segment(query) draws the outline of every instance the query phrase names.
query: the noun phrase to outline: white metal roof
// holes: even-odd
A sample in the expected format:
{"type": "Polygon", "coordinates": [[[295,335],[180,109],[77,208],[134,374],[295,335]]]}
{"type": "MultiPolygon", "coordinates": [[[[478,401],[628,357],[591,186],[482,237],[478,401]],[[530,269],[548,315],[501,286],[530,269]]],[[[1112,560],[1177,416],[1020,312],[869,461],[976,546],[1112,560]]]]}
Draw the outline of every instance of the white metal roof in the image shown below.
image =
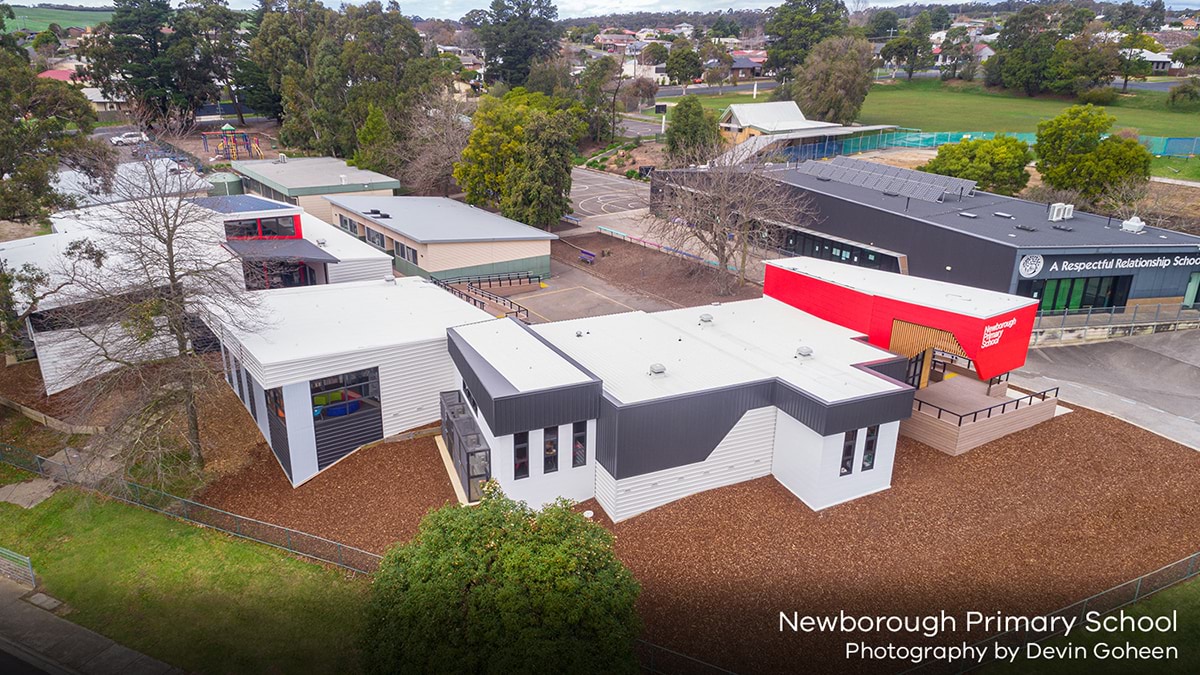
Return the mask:
{"type": "Polygon", "coordinates": [[[350,166],[345,160],[332,157],[312,157],[308,158],[289,158],[285,161],[268,159],[235,161],[231,164],[233,171],[281,188],[287,191],[320,188],[338,188],[347,185],[346,191],[363,188],[380,189],[399,187],[399,182],[395,179],[379,173],[350,166]]]}
{"type": "Polygon", "coordinates": [[[728,107],[728,116],[743,127],[752,127],[767,133],[782,132],[816,128],[840,126],[836,124],[806,119],[799,107],[794,101],[770,102],[742,104],[733,104],[728,107]]]}
{"type": "Polygon", "coordinates": [[[455,332],[502,376],[520,392],[528,392],[582,383],[592,381],[589,376],[512,319],[504,318],[455,328],[455,332]]]}
{"type": "Polygon", "coordinates": [[[1038,303],[1035,299],[929,279],[860,267],[848,264],[807,257],[792,258],[766,261],[770,265],[796,272],[864,293],[979,318],[986,318],[1038,303]]]}
{"type": "Polygon", "coordinates": [[[405,277],[387,281],[366,281],[262,291],[259,308],[264,320],[261,326],[231,328],[241,345],[260,363],[266,365],[296,362],[392,346],[445,338],[447,328],[489,319],[490,315],[420,277],[405,277]]]}
{"type": "Polygon", "coordinates": [[[556,235],[481,209],[451,199],[438,197],[343,196],[325,197],[331,203],[350,211],[378,226],[397,233],[419,243],[440,243],[545,240],[558,239],[556,235]],[[371,214],[372,209],[381,213],[371,214]]]}
{"type": "Polygon", "coordinates": [[[354,237],[346,236],[346,233],[315,216],[304,212],[301,216],[301,226],[304,239],[311,241],[341,261],[378,260],[387,259],[390,265],[391,256],[384,252],[354,237]]]}
{"type": "Polygon", "coordinates": [[[825,401],[834,402],[899,389],[899,385],[858,368],[854,365],[889,358],[893,355],[856,340],[859,334],[795,309],[771,298],[653,313],[636,312],[537,325],[531,328],[604,381],[604,390],[625,404],[779,378],[825,401]],[[803,345],[813,348],[813,356],[799,360],[795,350],[803,345]],[[651,364],[662,364],[666,372],[658,376],[650,373],[651,364]],[[701,314],[712,316],[712,322],[701,325],[701,314]]]}

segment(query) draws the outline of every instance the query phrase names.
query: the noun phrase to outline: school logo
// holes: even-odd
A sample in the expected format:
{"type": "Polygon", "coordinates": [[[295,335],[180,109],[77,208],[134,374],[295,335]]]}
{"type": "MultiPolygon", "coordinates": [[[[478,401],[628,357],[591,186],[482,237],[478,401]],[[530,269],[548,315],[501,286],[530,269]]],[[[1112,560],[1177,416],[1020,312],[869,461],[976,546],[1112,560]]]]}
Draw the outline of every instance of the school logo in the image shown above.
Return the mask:
{"type": "Polygon", "coordinates": [[[1019,272],[1021,277],[1026,278],[1030,278],[1034,277],[1040,273],[1044,266],[1044,261],[1043,256],[1034,254],[1023,256],[1019,265],[1019,272]]]}

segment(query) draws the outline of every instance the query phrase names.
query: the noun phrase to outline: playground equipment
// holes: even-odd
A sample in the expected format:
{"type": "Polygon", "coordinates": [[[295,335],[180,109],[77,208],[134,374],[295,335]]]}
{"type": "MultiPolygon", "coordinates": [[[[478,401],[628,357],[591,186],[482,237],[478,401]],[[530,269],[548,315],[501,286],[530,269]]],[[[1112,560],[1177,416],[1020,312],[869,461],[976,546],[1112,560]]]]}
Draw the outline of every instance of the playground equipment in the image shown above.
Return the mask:
{"type": "Polygon", "coordinates": [[[226,124],[219,131],[201,132],[201,136],[205,153],[215,152],[217,158],[232,161],[242,159],[264,159],[259,137],[243,131],[237,131],[231,124],[226,124]],[[210,138],[213,142],[213,147],[209,148],[210,138]]]}

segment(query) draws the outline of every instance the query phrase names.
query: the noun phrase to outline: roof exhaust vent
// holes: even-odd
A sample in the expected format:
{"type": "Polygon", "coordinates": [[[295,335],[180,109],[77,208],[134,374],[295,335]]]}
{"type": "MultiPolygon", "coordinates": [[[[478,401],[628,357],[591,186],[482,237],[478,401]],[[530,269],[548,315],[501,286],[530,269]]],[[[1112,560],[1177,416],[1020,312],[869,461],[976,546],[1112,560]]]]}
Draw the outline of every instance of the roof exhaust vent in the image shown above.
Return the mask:
{"type": "Polygon", "coordinates": [[[659,363],[650,364],[648,373],[651,377],[658,376],[663,376],[666,372],[666,368],[663,364],[659,363]]]}
{"type": "Polygon", "coordinates": [[[978,218],[977,214],[970,212],[959,212],[958,215],[965,218],[974,219],[978,218]]]}
{"type": "Polygon", "coordinates": [[[395,285],[396,283],[396,279],[394,275],[389,275],[383,276],[383,281],[388,284],[395,285]]]}
{"type": "Polygon", "coordinates": [[[1068,226],[1056,224],[1052,226],[1052,230],[1053,229],[1066,232],[1072,232],[1073,228],[1068,226]]]}
{"type": "Polygon", "coordinates": [[[1136,215],[1121,223],[1121,230],[1127,232],[1136,234],[1144,231],[1145,223],[1136,215]]]}
{"type": "Polygon", "coordinates": [[[701,326],[707,325],[711,325],[713,322],[713,315],[706,313],[704,313],[699,316],[699,321],[701,326]]]}
{"type": "Polygon", "coordinates": [[[390,219],[390,214],[388,213],[382,213],[382,212],[377,216],[381,219],[390,219]]]}
{"type": "Polygon", "coordinates": [[[575,333],[575,337],[579,338],[583,336],[583,331],[581,331],[577,330],[575,333]]]}
{"type": "Polygon", "coordinates": [[[802,345],[797,348],[795,353],[794,358],[803,359],[808,359],[812,357],[814,352],[812,348],[806,345],[802,345]]]}
{"type": "Polygon", "coordinates": [[[283,163],[287,163],[287,158],[286,154],[282,153],[279,153],[278,158],[278,162],[282,164],[283,163]]]}
{"type": "Polygon", "coordinates": [[[322,238],[319,238],[315,240],[315,242],[318,246],[323,248],[326,247],[327,243],[326,239],[322,238]]]}
{"type": "Polygon", "coordinates": [[[997,217],[1009,219],[1014,219],[1015,217],[1011,214],[1004,212],[996,211],[993,215],[997,217]]]}
{"type": "Polygon", "coordinates": [[[1014,226],[1014,228],[1020,230],[1030,232],[1036,232],[1038,228],[1036,228],[1021,224],[1019,224],[1014,226]]]}
{"type": "Polygon", "coordinates": [[[1072,219],[1074,206],[1073,205],[1059,202],[1050,205],[1049,214],[1049,221],[1054,222],[1059,222],[1063,220],[1072,219]]]}
{"type": "Polygon", "coordinates": [[[347,184],[347,177],[344,173],[339,175],[340,182],[343,186],[347,184]]]}

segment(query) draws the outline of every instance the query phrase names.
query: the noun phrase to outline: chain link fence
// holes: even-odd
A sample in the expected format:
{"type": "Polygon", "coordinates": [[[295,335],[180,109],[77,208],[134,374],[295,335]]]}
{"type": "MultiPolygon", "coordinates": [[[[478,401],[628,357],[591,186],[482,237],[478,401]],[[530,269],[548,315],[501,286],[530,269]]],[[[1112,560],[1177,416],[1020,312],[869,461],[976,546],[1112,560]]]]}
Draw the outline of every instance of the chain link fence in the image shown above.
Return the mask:
{"type": "MultiPolygon", "coordinates": [[[[891,148],[933,148],[965,140],[992,139],[999,135],[1012,137],[1032,145],[1036,142],[1036,133],[1012,133],[981,131],[960,131],[926,132],[916,129],[901,128],[892,130],[886,130],[853,138],[841,140],[841,154],[847,155],[891,148]]],[[[1139,136],[1139,142],[1156,156],[1193,157],[1200,153],[1200,137],[1175,137],[1139,136]]]]}
{"type": "Polygon", "coordinates": [[[36,587],[36,576],[30,558],[5,548],[0,548],[0,576],[6,577],[29,587],[36,587]]]}
{"type": "Polygon", "coordinates": [[[188,522],[268,545],[359,573],[373,573],[383,557],[373,553],[314,535],[235,514],[126,480],[110,478],[98,481],[90,467],[54,461],[14,446],[0,443],[0,461],[48,478],[85,487],[113,498],[188,522]]]}

